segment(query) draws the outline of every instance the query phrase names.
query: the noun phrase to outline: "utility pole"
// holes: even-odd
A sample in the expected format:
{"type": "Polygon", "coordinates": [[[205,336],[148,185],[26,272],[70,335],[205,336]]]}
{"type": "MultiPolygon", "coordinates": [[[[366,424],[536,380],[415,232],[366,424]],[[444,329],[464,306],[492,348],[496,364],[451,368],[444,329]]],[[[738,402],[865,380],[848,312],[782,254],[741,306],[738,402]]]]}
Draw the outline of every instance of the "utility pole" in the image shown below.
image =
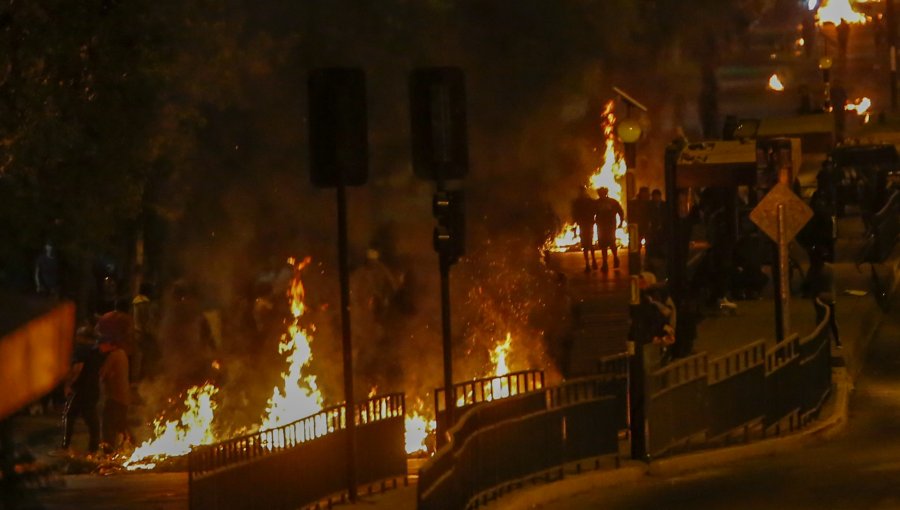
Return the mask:
{"type": "Polygon", "coordinates": [[[890,65],[889,82],[889,86],[892,112],[896,112],[898,99],[897,84],[897,60],[896,37],[896,25],[894,0],[886,0],[885,9],[885,17],[884,21],[887,27],[887,37],[888,41],[890,65]]]}

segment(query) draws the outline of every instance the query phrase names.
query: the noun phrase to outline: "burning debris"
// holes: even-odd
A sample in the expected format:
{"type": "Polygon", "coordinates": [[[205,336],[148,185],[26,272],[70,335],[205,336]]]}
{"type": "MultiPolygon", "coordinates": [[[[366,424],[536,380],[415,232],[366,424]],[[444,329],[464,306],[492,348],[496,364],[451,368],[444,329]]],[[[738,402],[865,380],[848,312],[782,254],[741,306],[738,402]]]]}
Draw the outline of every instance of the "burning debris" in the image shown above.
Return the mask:
{"type": "MultiPolygon", "coordinates": [[[[616,150],[615,137],[613,133],[616,123],[616,118],[614,112],[614,101],[610,100],[606,104],[602,116],[604,142],[603,155],[600,165],[590,177],[587,185],[590,194],[600,187],[606,187],[609,191],[609,197],[623,204],[623,191],[620,181],[624,176],[627,170],[623,154],[616,150]]],[[[554,252],[564,252],[580,247],[580,233],[578,227],[573,223],[567,223],[552,239],[548,239],[544,246],[544,250],[554,252]]],[[[628,241],[627,224],[616,230],[616,238],[618,246],[626,246],[628,241]]],[[[596,239],[597,234],[595,225],[594,235],[596,239]]]]}
{"type": "Polygon", "coordinates": [[[278,348],[280,354],[285,355],[288,367],[282,374],[281,387],[276,386],[268,402],[265,414],[260,425],[260,429],[273,428],[293,422],[322,410],[323,404],[323,397],[316,384],[316,377],[308,373],[309,365],[312,359],[312,333],[315,327],[305,328],[300,322],[305,312],[305,291],[300,275],[303,269],[309,265],[311,258],[307,258],[300,262],[292,258],[287,261],[294,269],[294,274],[289,291],[290,305],[292,319],[287,332],[283,334],[278,348]]]}
{"type": "Polygon", "coordinates": [[[146,441],[134,450],[124,464],[127,470],[151,469],[166,458],[185,455],[190,452],[191,447],[213,443],[218,440],[213,432],[212,425],[217,404],[212,398],[219,392],[218,388],[209,383],[189,388],[184,403],[186,409],[178,420],[165,420],[159,417],[153,423],[154,433],[153,438],[146,441]]]}

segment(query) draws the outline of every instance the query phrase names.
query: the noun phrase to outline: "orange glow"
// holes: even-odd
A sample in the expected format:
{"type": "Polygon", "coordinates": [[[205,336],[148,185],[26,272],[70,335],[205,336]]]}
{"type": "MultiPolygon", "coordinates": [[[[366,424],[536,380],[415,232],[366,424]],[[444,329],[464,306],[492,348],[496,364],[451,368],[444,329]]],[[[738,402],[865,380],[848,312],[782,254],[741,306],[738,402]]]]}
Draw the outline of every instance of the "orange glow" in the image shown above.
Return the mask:
{"type": "Polygon", "coordinates": [[[186,455],[193,446],[209,444],[217,441],[211,427],[217,405],[211,398],[219,391],[210,382],[200,386],[195,386],[187,391],[187,396],[184,402],[186,409],[178,420],[164,421],[158,417],[154,422],[154,436],[135,449],[124,465],[127,470],[152,469],[158,463],[168,457],[186,455]]]}
{"type": "Polygon", "coordinates": [[[773,73],[769,79],[767,87],[770,91],[771,90],[779,92],[784,91],[785,88],[780,78],[777,73],[773,73]]]}
{"type": "MultiPolygon", "coordinates": [[[[603,157],[600,165],[590,177],[588,183],[591,193],[599,187],[606,187],[609,191],[608,196],[620,202],[623,206],[627,208],[627,201],[623,200],[623,191],[620,183],[628,169],[621,153],[616,150],[614,131],[616,124],[616,118],[614,112],[614,101],[610,99],[605,106],[602,116],[604,139],[603,157]]],[[[545,250],[556,252],[565,252],[580,245],[580,233],[578,227],[572,223],[567,223],[552,239],[548,239],[544,246],[545,250]]],[[[621,228],[617,228],[616,232],[617,244],[623,247],[628,245],[627,223],[621,228]]],[[[595,225],[594,238],[597,238],[595,225]]]]}
{"type": "Polygon", "coordinates": [[[857,98],[854,102],[845,105],[845,111],[855,111],[858,116],[864,116],[864,123],[868,123],[870,116],[870,110],[872,103],[868,97],[857,98]]]}
{"type": "Polygon", "coordinates": [[[282,382],[273,389],[260,425],[260,430],[270,429],[296,421],[322,410],[323,399],[316,382],[316,377],[308,373],[309,364],[312,360],[312,333],[314,329],[302,326],[300,322],[306,310],[304,301],[305,291],[301,278],[301,272],[311,263],[308,257],[299,263],[291,257],[287,262],[294,267],[294,274],[288,294],[292,318],[286,333],[282,335],[278,353],[285,355],[287,370],[282,373],[282,382]]]}
{"type": "Polygon", "coordinates": [[[852,24],[863,24],[867,22],[867,18],[864,14],[854,11],[849,0],[822,0],[821,4],[816,14],[818,24],[823,25],[828,23],[832,23],[836,26],[844,22],[852,24]]]}

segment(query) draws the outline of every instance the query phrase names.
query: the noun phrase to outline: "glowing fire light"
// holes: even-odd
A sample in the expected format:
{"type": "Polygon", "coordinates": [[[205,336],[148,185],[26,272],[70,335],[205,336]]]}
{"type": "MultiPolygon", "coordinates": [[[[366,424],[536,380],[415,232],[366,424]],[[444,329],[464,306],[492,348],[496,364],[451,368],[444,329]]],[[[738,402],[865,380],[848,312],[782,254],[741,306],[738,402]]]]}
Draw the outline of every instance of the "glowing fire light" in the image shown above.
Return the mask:
{"type": "Polygon", "coordinates": [[[845,105],[845,111],[855,111],[858,116],[864,116],[864,123],[868,123],[870,118],[870,113],[869,111],[872,105],[871,100],[867,97],[862,97],[851,103],[845,105]]]}
{"type": "Polygon", "coordinates": [[[849,0],[823,0],[816,14],[818,20],[818,24],[823,25],[828,23],[832,23],[836,26],[844,22],[852,24],[863,24],[867,22],[867,18],[864,14],[854,11],[849,0]]]}
{"type": "Polygon", "coordinates": [[[507,333],[505,341],[498,343],[496,347],[490,352],[490,358],[495,367],[494,372],[495,377],[506,375],[510,372],[507,359],[511,346],[512,340],[511,333],[507,333]]]}
{"type": "MultiPolygon", "coordinates": [[[[616,118],[614,114],[614,101],[610,100],[605,106],[603,114],[604,151],[601,165],[589,179],[588,187],[592,190],[605,186],[609,191],[608,196],[623,204],[622,185],[618,182],[625,175],[627,168],[623,156],[615,150],[615,137],[613,131],[616,125],[616,118]]],[[[545,250],[556,252],[563,252],[580,245],[580,233],[578,227],[571,223],[567,223],[554,238],[547,241],[544,246],[545,250]]],[[[617,245],[626,247],[628,243],[627,225],[616,229],[617,245]]],[[[595,224],[594,229],[594,238],[597,239],[597,228],[595,224]]]]}
{"type": "Polygon", "coordinates": [[[211,444],[217,440],[211,426],[217,404],[211,399],[219,390],[209,382],[200,386],[195,386],[188,390],[184,403],[187,408],[178,420],[164,422],[160,417],[154,421],[154,438],[146,441],[134,451],[124,465],[128,470],[151,469],[165,457],[186,455],[193,446],[211,444]]]}
{"type": "Polygon", "coordinates": [[[769,79],[767,87],[770,91],[771,90],[779,92],[784,91],[785,88],[780,78],[777,73],[773,73],[769,79]]]}
{"type": "Polygon", "coordinates": [[[426,418],[422,412],[425,406],[421,399],[416,399],[416,403],[405,418],[405,446],[407,454],[414,454],[428,451],[426,444],[427,438],[436,430],[436,420],[426,418]]]}
{"type": "Polygon", "coordinates": [[[323,399],[317,385],[315,376],[307,373],[312,356],[311,344],[313,328],[306,329],[299,323],[306,310],[304,301],[305,291],[300,275],[303,269],[310,264],[309,257],[298,263],[293,257],[287,260],[294,268],[294,275],[289,292],[292,319],[287,332],[283,334],[279,346],[279,353],[285,355],[288,366],[287,371],[283,372],[281,384],[275,387],[271,397],[268,401],[266,411],[260,426],[261,429],[268,429],[291,423],[322,410],[323,399]]]}

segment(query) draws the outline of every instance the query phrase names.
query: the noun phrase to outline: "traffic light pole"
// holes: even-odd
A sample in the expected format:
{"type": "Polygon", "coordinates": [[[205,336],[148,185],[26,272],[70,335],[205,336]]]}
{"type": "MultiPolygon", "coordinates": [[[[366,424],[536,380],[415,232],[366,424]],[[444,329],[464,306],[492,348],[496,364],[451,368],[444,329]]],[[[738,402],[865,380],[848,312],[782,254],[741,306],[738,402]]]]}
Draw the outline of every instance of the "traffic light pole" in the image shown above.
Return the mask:
{"type": "Polygon", "coordinates": [[[349,499],[354,503],[357,499],[356,465],[355,402],[353,392],[353,363],[350,312],[350,295],[349,275],[346,188],[342,181],[337,187],[338,247],[341,305],[342,339],[345,410],[345,425],[347,441],[346,449],[347,461],[347,480],[349,499]]]}
{"type": "Polygon", "coordinates": [[[446,432],[454,425],[455,396],[453,391],[451,315],[450,286],[449,276],[451,264],[449,258],[445,253],[441,252],[439,255],[441,295],[442,339],[444,382],[445,416],[446,432]]]}

